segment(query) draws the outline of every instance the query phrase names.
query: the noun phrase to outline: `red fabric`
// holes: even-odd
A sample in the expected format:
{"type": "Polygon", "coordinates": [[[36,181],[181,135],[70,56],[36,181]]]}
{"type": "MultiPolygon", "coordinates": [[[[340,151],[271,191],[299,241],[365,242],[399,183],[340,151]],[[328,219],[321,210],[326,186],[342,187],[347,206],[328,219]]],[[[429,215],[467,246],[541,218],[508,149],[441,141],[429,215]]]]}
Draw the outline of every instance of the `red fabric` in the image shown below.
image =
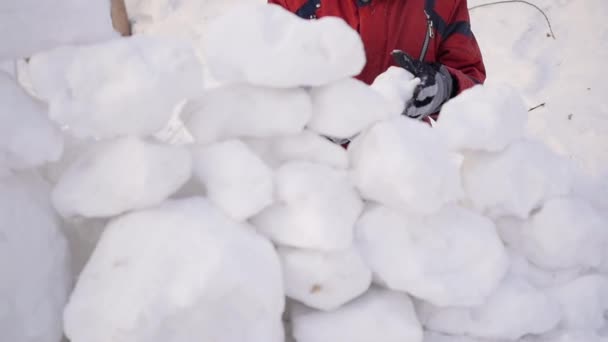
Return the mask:
{"type": "MultiPolygon", "coordinates": [[[[428,30],[428,24],[425,12],[425,0],[371,0],[366,6],[359,6],[357,0],[321,0],[321,5],[315,14],[320,18],[326,16],[337,16],[342,18],[361,35],[366,51],[367,63],[363,71],[357,78],[369,84],[390,66],[394,64],[389,53],[396,49],[402,50],[419,59],[428,30]]],[[[455,80],[457,93],[484,81],[486,74],[481,53],[474,36],[460,30],[453,30],[461,24],[470,22],[466,0],[436,0],[433,10],[438,16],[441,23],[434,23],[434,34],[425,58],[426,62],[438,62],[446,66],[455,80]]],[[[277,4],[294,13],[308,0],[269,0],[270,3],[277,4]]]]}

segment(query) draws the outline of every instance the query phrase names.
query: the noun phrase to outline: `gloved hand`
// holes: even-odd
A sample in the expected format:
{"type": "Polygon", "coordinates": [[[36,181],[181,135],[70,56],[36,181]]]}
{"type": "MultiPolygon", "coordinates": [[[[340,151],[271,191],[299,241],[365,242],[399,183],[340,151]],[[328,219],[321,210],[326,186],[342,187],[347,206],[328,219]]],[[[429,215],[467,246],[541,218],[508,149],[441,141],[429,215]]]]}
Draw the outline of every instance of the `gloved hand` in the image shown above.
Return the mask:
{"type": "Polygon", "coordinates": [[[432,64],[417,60],[413,58],[403,51],[395,50],[392,54],[395,63],[420,79],[420,83],[415,90],[412,99],[406,105],[402,114],[415,119],[422,119],[439,111],[444,102],[451,98],[454,85],[454,82],[446,67],[438,63],[432,64]]]}

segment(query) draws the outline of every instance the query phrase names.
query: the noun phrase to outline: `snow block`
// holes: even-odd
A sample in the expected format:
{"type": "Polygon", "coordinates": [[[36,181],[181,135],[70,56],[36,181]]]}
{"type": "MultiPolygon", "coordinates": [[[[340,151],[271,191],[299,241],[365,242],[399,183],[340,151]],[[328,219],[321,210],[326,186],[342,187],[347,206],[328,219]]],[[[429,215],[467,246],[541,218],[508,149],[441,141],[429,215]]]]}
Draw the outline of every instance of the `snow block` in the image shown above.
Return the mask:
{"type": "Polygon", "coordinates": [[[344,20],[334,17],[328,17],[313,21],[305,20],[277,5],[241,6],[209,23],[206,41],[206,59],[212,76],[220,82],[237,83],[246,83],[262,86],[288,88],[303,86],[318,86],[348,77],[355,76],[363,69],[366,59],[361,38],[344,20]]]}
{"type": "Polygon", "coordinates": [[[372,277],[371,271],[362,259],[358,251],[354,247],[343,251],[327,252],[321,252],[281,247],[279,253],[282,263],[285,280],[286,293],[289,297],[297,300],[312,308],[328,311],[336,309],[367,291],[371,285],[372,277]]]}
{"type": "Polygon", "coordinates": [[[291,317],[293,324],[294,337],[299,342],[323,342],[334,341],[367,342],[373,341],[382,342],[422,342],[422,328],[416,316],[411,299],[406,294],[373,288],[361,297],[337,310],[329,312],[314,311],[301,305],[295,305],[291,311],[291,317]]]}
{"type": "Polygon", "coordinates": [[[282,314],[284,307],[284,294],[279,259],[271,243],[255,233],[251,227],[231,221],[203,198],[190,198],[177,201],[169,201],[157,208],[129,214],[110,223],[89,262],[82,273],[65,311],[65,333],[72,342],[142,341],[153,342],[181,341],[266,342],[283,342],[282,314]]]}
{"type": "Polygon", "coordinates": [[[58,160],[61,156],[63,149],[63,138],[58,128],[48,119],[46,109],[43,104],[30,97],[18,84],[5,73],[0,72],[0,122],[0,166],[9,169],[21,169],[37,167],[45,163],[58,160]]]}
{"type": "Polygon", "coordinates": [[[272,170],[242,142],[237,140],[232,140],[194,149],[194,155],[195,174],[206,189],[208,198],[229,216],[238,221],[243,221],[258,213],[274,202],[274,175],[272,170]]]}
{"type": "Polygon", "coordinates": [[[414,296],[439,306],[463,306],[468,307],[481,305],[498,286],[507,272],[509,260],[504,247],[497,234],[493,222],[469,210],[454,206],[447,206],[434,216],[421,216],[402,214],[382,206],[370,205],[358,221],[356,229],[356,244],[380,284],[394,290],[404,291],[414,296]]]}
{"type": "Polygon", "coordinates": [[[126,135],[147,136],[161,130],[169,121],[176,106],[185,100],[199,95],[203,90],[202,67],[191,47],[180,42],[167,39],[142,36],[136,36],[92,45],[64,47],[38,54],[32,57],[29,64],[29,71],[34,90],[38,96],[50,103],[50,117],[77,137],[110,138],[126,135]]]}
{"type": "Polygon", "coordinates": [[[275,89],[256,87],[248,85],[231,85],[206,90],[203,94],[185,105],[181,115],[186,125],[198,144],[206,144],[222,140],[234,138],[253,137],[261,138],[291,135],[300,133],[312,116],[312,106],[310,97],[304,89],[275,89]]]}
{"type": "Polygon", "coordinates": [[[325,165],[297,161],[288,163],[276,170],[276,189],[277,203],[265,209],[252,220],[258,231],[271,239],[278,244],[287,246],[327,251],[347,249],[352,245],[354,225],[363,209],[363,203],[349,179],[347,171],[337,170],[325,165]]]}
{"type": "Polygon", "coordinates": [[[26,58],[37,52],[65,45],[91,43],[107,40],[119,36],[112,28],[112,22],[110,14],[110,0],[64,0],[51,2],[35,0],[3,0],[0,5],[0,60],[26,58]]]}
{"type": "Polygon", "coordinates": [[[71,286],[72,277],[69,267],[69,255],[67,242],[61,231],[49,200],[50,186],[37,177],[26,175],[0,177],[0,336],[2,341],[19,342],[56,342],[62,339],[62,314],[71,286]]]}
{"type": "Polygon", "coordinates": [[[129,211],[159,204],[180,188],[192,175],[192,161],[190,153],[184,148],[161,145],[145,142],[136,138],[123,138],[97,144],[83,154],[64,172],[55,187],[52,195],[54,207],[64,216],[109,217],[129,211]]]}

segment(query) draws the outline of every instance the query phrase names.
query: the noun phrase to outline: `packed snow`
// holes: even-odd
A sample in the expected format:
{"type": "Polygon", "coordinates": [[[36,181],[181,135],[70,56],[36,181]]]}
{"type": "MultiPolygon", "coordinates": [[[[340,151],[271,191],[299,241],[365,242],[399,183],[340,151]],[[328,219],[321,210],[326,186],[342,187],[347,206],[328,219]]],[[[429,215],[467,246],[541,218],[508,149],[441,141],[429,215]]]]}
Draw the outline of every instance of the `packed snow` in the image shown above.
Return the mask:
{"type": "Polygon", "coordinates": [[[372,341],[397,342],[403,341],[422,342],[422,328],[416,316],[412,302],[409,296],[405,294],[384,289],[373,288],[364,295],[336,310],[330,312],[316,311],[299,304],[294,305],[291,310],[294,338],[299,342],[315,342],[338,341],[367,342],[372,341]]]}
{"type": "Polygon", "coordinates": [[[194,152],[195,174],[207,191],[207,198],[236,220],[245,220],[257,214],[272,203],[274,199],[273,171],[240,140],[233,140],[214,144],[200,148],[194,152]]]}
{"type": "Polygon", "coordinates": [[[1,1],[0,9],[0,60],[7,60],[28,57],[37,52],[53,48],[60,45],[90,43],[119,36],[113,30],[110,15],[110,2],[106,0],[65,0],[49,2],[41,2],[37,0],[19,0],[17,1],[1,1]]]}
{"type": "MultiPolygon", "coordinates": [[[[7,43],[0,47],[0,259],[0,340],[15,342],[134,342],[246,342],[605,342],[608,338],[608,184],[598,183],[605,158],[601,137],[606,110],[601,101],[579,107],[589,112],[590,122],[552,132],[540,119],[574,109],[560,89],[576,87],[555,75],[556,64],[566,60],[564,75],[580,76],[557,48],[578,38],[567,33],[568,13],[587,13],[592,5],[607,9],[603,1],[539,0],[558,20],[557,41],[543,35],[535,13],[523,12],[532,23],[500,37],[533,35],[514,44],[488,40],[489,30],[523,18],[482,18],[483,8],[471,12],[483,47],[487,47],[491,79],[448,102],[434,127],[399,115],[419,81],[401,68],[391,67],[370,86],[352,79],[365,64],[362,40],[344,22],[334,17],[308,22],[262,0],[126,0],[136,35],[124,39],[112,32],[105,1],[59,0],[54,9],[22,0],[0,4],[0,35],[7,43]],[[579,145],[567,146],[579,130],[589,130],[579,145]],[[528,107],[546,95],[548,104],[527,114],[528,107]],[[504,57],[529,49],[529,60],[504,57]],[[572,159],[567,156],[588,146],[594,147],[572,159]],[[23,19],[18,26],[10,13],[18,13],[23,19]],[[68,16],[58,30],[52,27],[68,16]]],[[[599,42],[608,32],[603,28],[591,36],[599,42]]],[[[592,83],[594,94],[602,89],[599,83],[592,83]]]]}
{"type": "Polygon", "coordinates": [[[0,102],[2,106],[0,110],[0,167],[15,169],[25,169],[40,166],[48,162],[56,161],[61,157],[63,146],[63,138],[58,128],[50,121],[44,104],[38,102],[27,94],[16,82],[0,71],[0,102]]]}
{"type": "Polygon", "coordinates": [[[253,232],[251,227],[231,220],[202,197],[168,202],[158,207],[128,214],[113,221],[109,224],[92,256],[80,277],[65,311],[65,332],[70,341],[211,341],[215,340],[232,341],[278,342],[283,340],[281,317],[285,302],[278,256],[271,243],[253,232]]]}
{"type": "Polygon", "coordinates": [[[132,136],[119,139],[101,142],[86,151],[65,170],[55,186],[52,195],[53,203],[58,212],[64,216],[105,217],[114,216],[132,210],[159,204],[180,188],[192,175],[192,161],[189,152],[182,148],[145,142],[132,136]]]}
{"type": "Polygon", "coordinates": [[[282,247],[278,250],[282,262],[286,289],[286,295],[311,307],[326,311],[336,309],[365,292],[370,286],[372,279],[371,271],[355,248],[330,252],[321,252],[309,250],[282,247]]]}
{"type": "Polygon", "coordinates": [[[295,16],[277,5],[259,5],[256,6],[239,7],[211,22],[206,35],[206,57],[212,77],[222,82],[235,83],[248,83],[254,85],[287,88],[299,86],[320,86],[358,74],[363,69],[365,62],[365,53],[361,39],[343,20],[331,17],[323,18],[317,21],[308,21],[295,16]]]}
{"type": "Polygon", "coordinates": [[[329,166],[314,163],[299,161],[292,161],[281,166],[276,172],[275,180],[277,201],[254,217],[252,221],[260,232],[278,244],[295,247],[328,251],[348,248],[353,243],[354,225],[363,209],[363,202],[349,179],[347,171],[337,170],[329,166]]]}
{"type": "Polygon", "coordinates": [[[107,138],[125,135],[149,135],[161,129],[168,123],[175,108],[180,102],[198,95],[203,90],[202,67],[191,47],[178,41],[140,36],[134,36],[129,38],[82,46],[66,46],[35,54],[29,64],[29,76],[32,82],[34,92],[49,103],[49,116],[61,126],[72,131],[73,135],[80,137],[107,138]]]}
{"type": "Polygon", "coordinates": [[[0,277],[0,336],[3,341],[60,341],[62,334],[62,312],[68,297],[71,285],[69,262],[69,252],[67,242],[59,227],[59,222],[49,200],[50,185],[36,175],[25,173],[17,176],[5,176],[0,179],[0,277]]]}

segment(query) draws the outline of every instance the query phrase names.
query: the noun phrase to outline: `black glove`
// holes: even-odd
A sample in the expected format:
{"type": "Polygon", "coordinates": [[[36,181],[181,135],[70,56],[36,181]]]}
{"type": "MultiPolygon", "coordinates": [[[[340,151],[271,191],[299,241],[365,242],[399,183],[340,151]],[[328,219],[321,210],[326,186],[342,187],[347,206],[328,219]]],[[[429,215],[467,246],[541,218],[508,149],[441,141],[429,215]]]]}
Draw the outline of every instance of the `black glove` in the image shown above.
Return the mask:
{"type": "Polygon", "coordinates": [[[453,89],[453,79],[446,67],[438,63],[428,63],[414,59],[406,53],[396,49],[392,54],[395,63],[420,79],[420,83],[415,90],[412,99],[406,103],[405,108],[402,114],[415,119],[422,119],[439,111],[444,102],[451,98],[453,89]]]}

